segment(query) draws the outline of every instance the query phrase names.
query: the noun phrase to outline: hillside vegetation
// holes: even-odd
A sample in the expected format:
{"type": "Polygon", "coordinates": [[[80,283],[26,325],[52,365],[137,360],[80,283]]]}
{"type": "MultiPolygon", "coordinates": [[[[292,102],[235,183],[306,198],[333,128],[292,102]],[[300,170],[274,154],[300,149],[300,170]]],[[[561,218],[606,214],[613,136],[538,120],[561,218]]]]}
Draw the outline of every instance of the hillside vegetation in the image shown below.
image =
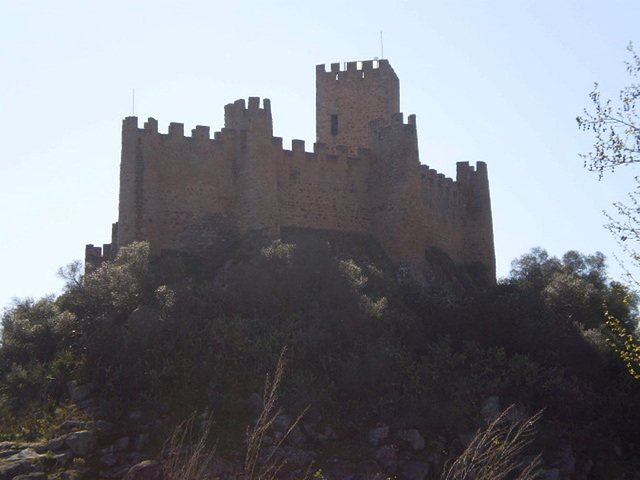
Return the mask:
{"type": "Polygon", "coordinates": [[[0,354],[1,440],[33,441],[57,435],[54,426],[74,415],[106,419],[119,426],[131,423],[132,414],[159,420],[145,449],[154,456],[175,426],[195,412],[209,412],[219,451],[242,449],[246,425],[252,425],[251,399],[262,393],[265,375],[274,367],[284,346],[289,360],[279,388],[279,405],[292,416],[306,409],[305,422],[332,434],[314,438],[303,428],[321,466],[323,459],[339,458],[357,463],[368,455],[370,429],[383,424],[393,431],[418,430],[428,446],[411,453],[413,463],[439,454],[428,477],[438,477],[446,461],[464,448],[464,436],[485,424],[491,404],[510,405],[527,416],[543,410],[531,452],[542,452],[545,467],[569,478],[617,478],[637,468],[640,434],[640,382],[631,376],[611,345],[617,341],[607,328],[605,312],[635,331],[637,298],[622,285],[607,279],[604,256],[568,252],[559,259],[538,248],[514,261],[512,274],[495,286],[483,280],[481,270],[456,268],[441,251],[428,251],[429,267],[418,276],[393,267],[370,237],[309,235],[298,232],[275,242],[255,236],[216,258],[185,258],[175,255],[151,260],[147,243],[137,243],[121,248],[116,258],[83,275],[77,263],[63,270],[68,282],[61,296],[17,301],[3,315],[0,354]],[[97,408],[82,412],[71,402],[69,386],[89,386],[97,408]],[[573,467],[567,470],[560,463],[573,458],[573,467]]]}

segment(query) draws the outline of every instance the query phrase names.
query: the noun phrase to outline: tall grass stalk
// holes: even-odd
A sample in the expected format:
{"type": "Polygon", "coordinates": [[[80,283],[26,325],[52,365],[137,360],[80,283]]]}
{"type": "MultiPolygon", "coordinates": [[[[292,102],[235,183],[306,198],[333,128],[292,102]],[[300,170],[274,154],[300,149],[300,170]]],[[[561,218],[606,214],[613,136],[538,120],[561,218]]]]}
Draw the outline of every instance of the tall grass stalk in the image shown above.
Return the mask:
{"type": "Polygon", "coordinates": [[[443,472],[440,480],[501,480],[507,477],[517,480],[534,480],[540,467],[541,461],[541,455],[526,461],[522,459],[523,450],[533,441],[535,433],[535,424],[541,419],[542,411],[524,420],[510,421],[509,417],[514,413],[515,407],[512,405],[501,413],[484,428],[477,432],[465,450],[443,472]]]}

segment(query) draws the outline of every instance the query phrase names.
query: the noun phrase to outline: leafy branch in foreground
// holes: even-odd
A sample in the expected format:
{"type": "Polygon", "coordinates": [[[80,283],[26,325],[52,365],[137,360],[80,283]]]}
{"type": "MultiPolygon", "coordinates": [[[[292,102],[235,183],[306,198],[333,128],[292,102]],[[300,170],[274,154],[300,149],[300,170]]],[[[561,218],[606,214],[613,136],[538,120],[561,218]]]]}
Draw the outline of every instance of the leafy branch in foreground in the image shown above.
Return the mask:
{"type": "MultiPolygon", "coordinates": [[[[583,158],[585,167],[592,171],[597,172],[600,178],[607,172],[613,172],[617,167],[640,163],[640,117],[637,110],[637,103],[640,98],[640,84],[638,78],[640,71],[640,59],[631,42],[626,46],[631,55],[631,60],[625,62],[627,71],[632,78],[631,83],[621,89],[617,100],[602,99],[598,83],[594,83],[594,88],[589,95],[592,105],[592,110],[584,109],[584,113],[576,118],[580,130],[591,133],[595,136],[593,146],[590,152],[579,155],[583,158]]],[[[606,227],[629,256],[635,266],[640,266],[640,254],[636,246],[640,243],[640,178],[635,176],[636,186],[629,194],[629,202],[614,202],[615,214],[606,214],[609,221],[606,227]]],[[[637,283],[629,273],[630,280],[637,283]]]]}
{"type": "MultiPolygon", "coordinates": [[[[637,103],[640,98],[640,84],[638,80],[640,73],[640,59],[631,42],[626,46],[632,58],[626,62],[627,73],[632,77],[631,83],[620,90],[618,101],[614,103],[611,99],[602,100],[598,84],[595,84],[590,96],[594,111],[584,110],[584,115],[576,118],[580,130],[594,133],[595,139],[592,151],[581,155],[587,168],[598,173],[600,178],[608,171],[613,171],[616,167],[634,164],[640,162],[640,117],[637,110],[637,103]]],[[[609,221],[606,227],[614,237],[631,260],[631,266],[640,267],[640,251],[637,247],[640,243],[640,176],[635,176],[635,189],[628,193],[628,202],[614,202],[615,214],[606,214],[609,221]]],[[[608,341],[625,363],[633,378],[640,379],[640,342],[632,327],[610,311],[605,304],[605,321],[613,335],[608,341]]],[[[640,280],[631,275],[629,266],[622,263],[629,281],[636,286],[640,285],[640,280]]],[[[628,306],[635,305],[638,300],[632,301],[630,294],[625,296],[624,303],[628,306]]]]}
{"type": "MultiPolygon", "coordinates": [[[[592,151],[581,155],[588,169],[596,172],[601,176],[607,171],[612,171],[618,166],[636,163],[640,161],[640,118],[636,110],[636,103],[640,96],[640,85],[633,80],[630,85],[623,87],[619,94],[619,103],[615,107],[611,99],[602,100],[597,81],[589,96],[593,104],[593,112],[584,108],[584,115],[576,118],[579,128],[584,131],[591,132],[596,136],[592,151]]],[[[640,58],[636,53],[631,42],[626,46],[632,57],[631,61],[625,62],[628,74],[637,80],[640,69],[640,58]]]]}
{"type": "Polygon", "coordinates": [[[535,424],[541,419],[542,411],[530,417],[512,422],[508,418],[515,413],[515,407],[511,405],[493,420],[489,423],[487,427],[478,431],[462,454],[451,464],[445,469],[441,477],[442,480],[500,480],[507,477],[517,480],[533,480],[536,476],[541,463],[540,454],[528,461],[523,461],[521,457],[523,450],[533,441],[535,433],[535,424]],[[511,475],[517,473],[516,477],[511,475]]]}
{"type": "MultiPolygon", "coordinates": [[[[605,303],[604,308],[605,322],[613,336],[608,338],[608,342],[624,362],[629,372],[635,379],[640,380],[640,341],[637,335],[631,330],[630,325],[626,324],[617,316],[611,313],[605,303]]],[[[636,301],[634,294],[628,291],[623,300],[626,305],[634,305],[636,301]]]]}

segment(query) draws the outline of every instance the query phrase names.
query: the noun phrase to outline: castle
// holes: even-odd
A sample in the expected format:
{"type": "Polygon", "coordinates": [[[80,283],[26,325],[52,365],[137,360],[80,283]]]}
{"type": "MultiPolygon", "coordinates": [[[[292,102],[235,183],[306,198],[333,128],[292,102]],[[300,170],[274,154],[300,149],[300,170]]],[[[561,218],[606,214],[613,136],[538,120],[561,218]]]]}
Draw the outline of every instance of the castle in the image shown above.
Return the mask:
{"type": "Polygon", "coordinates": [[[404,122],[399,103],[399,80],[387,59],[331,64],[328,72],[324,65],[316,66],[316,142],[311,153],[306,151],[304,140],[293,140],[290,150],[283,148],[282,138],[273,136],[270,100],[251,97],[225,106],[224,128],[210,137],[210,127],[197,126],[185,137],[183,124],[171,122],[167,134],[159,133],[157,121],[150,117],[141,129],[135,116],[123,120],[118,223],[114,224],[112,243],[102,247],[86,246],[87,266],[112,257],[118,246],[141,240],[149,241],[152,254],[167,252],[206,253],[230,235],[242,235],[256,229],[277,238],[283,229],[294,228],[367,233],[373,236],[396,264],[418,266],[424,262],[426,248],[439,247],[458,265],[482,264],[491,280],[496,278],[491,207],[486,163],[478,162],[475,168],[466,162],[458,162],[455,181],[419,162],[415,115],[404,122]]]}

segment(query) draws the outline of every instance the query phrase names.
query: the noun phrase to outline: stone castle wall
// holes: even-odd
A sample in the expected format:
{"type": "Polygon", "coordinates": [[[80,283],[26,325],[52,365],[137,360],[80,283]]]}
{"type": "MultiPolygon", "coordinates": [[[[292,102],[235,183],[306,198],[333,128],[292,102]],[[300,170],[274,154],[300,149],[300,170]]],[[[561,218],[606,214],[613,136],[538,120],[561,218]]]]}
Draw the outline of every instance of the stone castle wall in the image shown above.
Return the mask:
{"type": "MultiPolygon", "coordinates": [[[[119,217],[112,246],[107,246],[103,255],[135,240],[148,240],[154,254],[170,251],[194,252],[212,250],[230,238],[258,229],[277,237],[283,227],[370,233],[379,241],[389,256],[398,263],[419,263],[424,261],[425,249],[434,246],[443,249],[458,264],[482,263],[495,279],[495,262],[487,168],[481,161],[476,168],[459,162],[455,181],[419,163],[415,115],[405,123],[399,110],[399,80],[386,60],[375,62],[349,62],[342,72],[337,63],[327,72],[323,65],[317,67],[317,141],[308,153],[302,140],[294,140],[290,149],[283,148],[282,139],[273,136],[270,101],[251,97],[225,106],[225,126],[211,138],[209,127],[198,126],[185,136],[183,124],[171,123],[167,133],[158,132],[157,121],[151,118],[140,128],[136,117],[127,117],[123,123],[119,217]]],[[[87,260],[99,261],[101,251],[92,245],[87,247],[87,260]]]]}

